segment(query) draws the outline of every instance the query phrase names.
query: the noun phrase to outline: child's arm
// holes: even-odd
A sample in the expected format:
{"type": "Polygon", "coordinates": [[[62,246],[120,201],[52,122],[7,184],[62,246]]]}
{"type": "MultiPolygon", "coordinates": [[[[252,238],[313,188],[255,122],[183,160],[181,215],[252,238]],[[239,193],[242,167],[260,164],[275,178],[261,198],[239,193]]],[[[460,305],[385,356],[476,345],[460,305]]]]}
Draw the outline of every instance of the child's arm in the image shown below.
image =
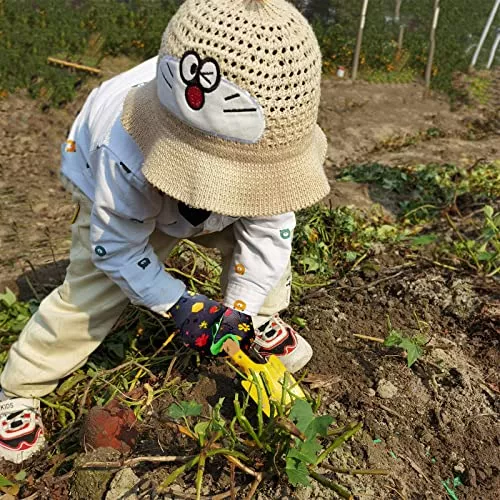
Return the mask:
{"type": "Polygon", "coordinates": [[[257,315],[270,291],[274,288],[282,277],[289,263],[291,253],[293,232],[295,225],[295,216],[293,212],[281,215],[255,218],[242,218],[235,222],[234,229],[236,243],[224,303],[229,307],[241,310],[250,315],[257,315]]]}
{"type": "Polygon", "coordinates": [[[141,181],[108,150],[103,147],[99,152],[98,162],[94,165],[95,187],[94,203],[91,216],[90,239],[92,250],[92,259],[96,267],[101,270],[120,287],[133,303],[145,306],[158,313],[168,311],[182,295],[185,289],[184,284],[164,271],[164,267],[148,241],[155,228],[156,218],[162,207],[163,198],[153,187],[141,181]]]}

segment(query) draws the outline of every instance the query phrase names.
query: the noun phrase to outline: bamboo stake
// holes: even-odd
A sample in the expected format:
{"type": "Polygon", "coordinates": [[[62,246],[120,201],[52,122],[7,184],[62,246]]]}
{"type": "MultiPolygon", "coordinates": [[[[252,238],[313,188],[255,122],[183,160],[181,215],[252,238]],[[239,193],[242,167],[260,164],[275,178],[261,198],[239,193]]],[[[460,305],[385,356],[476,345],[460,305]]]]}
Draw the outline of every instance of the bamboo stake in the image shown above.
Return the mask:
{"type": "Polygon", "coordinates": [[[362,9],[360,22],[357,39],[356,46],[353,63],[352,77],[352,81],[356,81],[359,65],[359,61],[362,43],[364,27],[365,27],[367,9],[369,0],[363,0],[363,5],[362,9]]]}
{"type": "Polygon", "coordinates": [[[401,6],[402,0],[396,0],[395,13],[395,21],[398,22],[399,22],[400,16],[401,6]]]}
{"type": "Polygon", "coordinates": [[[491,50],[489,58],[487,65],[487,69],[490,70],[492,66],[495,59],[496,53],[500,44],[500,27],[497,31],[497,36],[491,50]]]}
{"type": "Polygon", "coordinates": [[[125,460],[102,462],[88,462],[79,467],[82,469],[93,468],[103,468],[108,469],[128,467],[132,467],[143,462],[158,463],[185,462],[194,458],[193,456],[141,456],[125,460]]]}
{"type": "Polygon", "coordinates": [[[401,51],[403,48],[404,41],[405,25],[401,23],[400,28],[398,40],[398,51],[401,51]]]}
{"type": "Polygon", "coordinates": [[[470,65],[470,71],[474,68],[476,64],[482,48],[487,37],[492,24],[496,16],[497,12],[500,7],[500,0],[496,0],[489,17],[487,21],[483,31],[479,42],[477,46],[470,65]]]}
{"type": "Polygon", "coordinates": [[[426,70],[425,76],[426,88],[427,89],[426,93],[428,93],[430,89],[432,73],[432,69],[435,52],[436,44],[436,31],[438,23],[440,9],[439,4],[439,0],[434,0],[434,13],[432,26],[430,36],[430,44],[429,53],[426,70]]]}
{"type": "Polygon", "coordinates": [[[361,335],[363,334],[353,334],[354,337],[362,339],[376,342],[380,343],[384,343],[385,339],[376,337],[361,335]]]}
{"type": "Polygon", "coordinates": [[[97,75],[101,75],[101,70],[88,66],[82,65],[59,59],[51,57],[48,57],[47,61],[50,63],[56,64],[67,67],[79,70],[84,71],[97,75]]]}

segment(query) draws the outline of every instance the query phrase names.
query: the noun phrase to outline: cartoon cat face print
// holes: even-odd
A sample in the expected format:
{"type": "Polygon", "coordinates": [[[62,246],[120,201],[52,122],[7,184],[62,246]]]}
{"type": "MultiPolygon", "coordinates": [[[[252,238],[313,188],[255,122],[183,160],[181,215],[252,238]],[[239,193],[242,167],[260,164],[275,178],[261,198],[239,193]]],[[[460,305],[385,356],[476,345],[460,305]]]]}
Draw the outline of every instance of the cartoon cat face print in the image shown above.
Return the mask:
{"type": "Polygon", "coordinates": [[[187,51],[180,60],[171,56],[165,56],[159,60],[157,72],[157,93],[162,104],[177,117],[189,125],[210,134],[229,140],[250,144],[257,143],[263,135],[265,128],[265,119],[263,110],[260,104],[246,91],[222,77],[219,66],[216,60],[211,58],[203,59],[194,51],[187,51]]]}

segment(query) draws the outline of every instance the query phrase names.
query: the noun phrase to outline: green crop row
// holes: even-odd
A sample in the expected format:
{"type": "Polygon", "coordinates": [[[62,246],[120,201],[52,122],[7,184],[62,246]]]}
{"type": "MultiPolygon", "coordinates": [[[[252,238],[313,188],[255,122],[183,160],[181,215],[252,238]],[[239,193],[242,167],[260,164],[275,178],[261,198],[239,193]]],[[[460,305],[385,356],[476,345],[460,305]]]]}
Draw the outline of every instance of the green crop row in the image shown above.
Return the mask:
{"type": "MultiPolygon", "coordinates": [[[[434,0],[402,1],[399,20],[395,16],[396,0],[369,0],[360,61],[361,76],[383,81],[398,81],[397,74],[401,74],[400,81],[406,81],[408,74],[423,77],[428,59],[430,30],[432,25],[434,0]],[[401,25],[404,25],[403,50],[398,49],[398,41],[401,25]],[[390,77],[379,79],[381,71],[388,73],[390,77]]],[[[454,94],[453,73],[467,71],[487,18],[494,4],[494,0],[441,0],[438,28],[436,34],[436,50],[432,72],[432,87],[454,94]]],[[[321,45],[326,69],[333,70],[339,65],[349,68],[352,63],[362,4],[362,0],[347,2],[343,0],[295,0],[296,4],[303,9],[313,23],[321,45]]],[[[477,66],[484,67],[496,34],[493,28],[486,41],[477,66]]]]}
{"type": "MultiPolygon", "coordinates": [[[[153,56],[157,51],[163,30],[182,0],[0,0],[0,96],[20,88],[26,88],[32,96],[57,104],[62,104],[72,98],[84,75],[47,64],[47,56],[54,56],[89,65],[97,65],[105,55],[125,55],[143,59],[153,56]]],[[[361,56],[361,76],[373,81],[407,81],[424,73],[427,57],[429,31],[433,14],[433,0],[402,1],[400,23],[394,19],[395,0],[370,0],[361,56]],[[397,41],[401,22],[405,25],[404,50],[398,50],[397,41]]],[[[433,75],[433,85],[441,90],[452,91],[453,72],[466,70],[486,19],[492,6],[492,0],[479,0],[473,4],[468,0],[441,0],[441,13],[437,36],[437,47],[433,75]]],[[[340,65],[349,68],[352,62],[362,0],[293,0],[312,22],[323,52],[325,72],[333,72],[340,65]]],[[[491,46],[493,32],[486,43],[486,48],[491,46]]]]}
{"type": "Polygon", "coordinates": [[[125,55],[145,59],[157,53],[163,30],[179,4],[180,0],[132,0],[128,1],[108,0],[0,0],[0,92],[12,92],[20,88],[27,88],[32,97],[40,97],[55,104],[61,104],[73,98],[84,74],[79,74],[47,64],[47,57],[54,56],[74,62],[96,66],[105,55],[125,55]]]}

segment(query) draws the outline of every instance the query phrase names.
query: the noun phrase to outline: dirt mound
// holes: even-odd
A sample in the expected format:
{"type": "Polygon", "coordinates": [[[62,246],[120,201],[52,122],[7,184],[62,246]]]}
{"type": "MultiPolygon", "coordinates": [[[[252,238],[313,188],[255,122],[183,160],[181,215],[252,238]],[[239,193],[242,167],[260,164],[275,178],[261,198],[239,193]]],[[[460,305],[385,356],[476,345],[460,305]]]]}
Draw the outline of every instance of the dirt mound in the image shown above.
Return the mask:
{"type": "Polygon", "coordinates": [[[423,163],[473,163],[480,158],[495,159],[500,156],[498,137],[483,137],[481,141],[474,141],[475,136],[471,134],[470,123],[485,121],[484,109],[463,107],[458,111],[451,111],[448,99],[437,95],[430,97],[424,97],[424,87],[419,83],[391,85],[346,82],[335,79],[325,79],[323,83],[320,122],[329,139],[328,164],[333,171],[349,164],[375,161],[393,165],[423,163]]]}

